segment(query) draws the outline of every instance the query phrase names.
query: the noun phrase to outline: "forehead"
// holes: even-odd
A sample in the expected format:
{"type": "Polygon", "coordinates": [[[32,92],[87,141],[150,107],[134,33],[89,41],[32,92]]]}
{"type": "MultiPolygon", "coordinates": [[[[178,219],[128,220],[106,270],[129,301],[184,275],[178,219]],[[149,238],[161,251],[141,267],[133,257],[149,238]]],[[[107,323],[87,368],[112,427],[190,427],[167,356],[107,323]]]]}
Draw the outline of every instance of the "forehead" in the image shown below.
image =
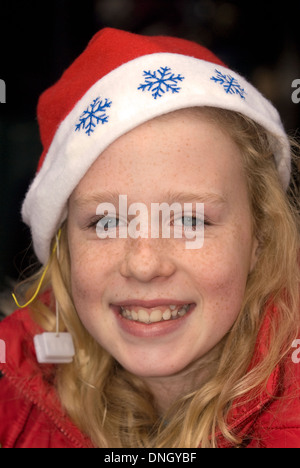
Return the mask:
{"type": "Polygon", "coordinates": [[[201,110],[187,109],[158,117],[136,128],[119,138],[102,153],[81,181],[75,192],[84,193],[103,189],[127,193],[134,189],[140,197],[149,192],[153,196],[164,188],[169,191],[179,185],[180,189],[197,190],[202,189],[205,193],[213,191],[224,197],[225,193],[245,182],[241,157],[239,149],[231,137],[201,110]]]}

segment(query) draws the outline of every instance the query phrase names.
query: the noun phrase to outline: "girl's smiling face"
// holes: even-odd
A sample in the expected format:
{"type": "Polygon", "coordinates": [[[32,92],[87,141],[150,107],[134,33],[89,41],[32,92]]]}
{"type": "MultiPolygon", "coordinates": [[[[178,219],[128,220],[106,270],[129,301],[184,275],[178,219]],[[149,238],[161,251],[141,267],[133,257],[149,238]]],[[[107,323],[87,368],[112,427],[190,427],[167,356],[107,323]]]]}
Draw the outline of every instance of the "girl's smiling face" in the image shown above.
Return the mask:
{"type": "Polygon", "coordinates": [[[73,299],[81,321],[90,334],[125,368],[136,375],[147,378],[172,376],[185,370],[188,366],[206,355],[217,345],[234,324],[241,309],[248,275],[255,265],[257,243],[253,235],[251,210],[240,152],[233,140],[203,113],[186,110],[173,113],[146,123],[118,139],[101,154],[74,191],[69,201],[68,231],[73,299]],[[98,239],[95,225],[97,205],[101,202],[114,202],[118,214],[119,194],[127,195],[128,205],[136,202],[145,204],[151,214],[151,203],[204,203],[205,220],[204,246],[197,250],[186,249],[186,238],[151,238],[149,225],[149,238],[117,238],[98,239]],[[152,312],[153,323],[143,323],[152,312]]]}

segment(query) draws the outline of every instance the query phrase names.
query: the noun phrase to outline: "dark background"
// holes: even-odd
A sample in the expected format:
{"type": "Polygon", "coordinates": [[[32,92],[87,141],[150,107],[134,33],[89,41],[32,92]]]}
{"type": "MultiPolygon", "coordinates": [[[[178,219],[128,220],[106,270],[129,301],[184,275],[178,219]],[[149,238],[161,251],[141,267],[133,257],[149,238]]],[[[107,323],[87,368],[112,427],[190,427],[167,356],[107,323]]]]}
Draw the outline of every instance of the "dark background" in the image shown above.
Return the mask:
{"type": "Polygon", "coordinates": [[[300,126],[300,105],[292,104],[292,81],[300,77],[300,2],[284,2],[199,0],[85,0],[78,2],[74,0],[0,1],[0,78],[6,81],[6,104],[0,104],[0,292],[18,279],[26,266],[34,261],[31,248],[28,230],[20,221],[20,206],[27,188],[34,175],[41,149],[36,118],[36,103],[41,92],[56,81],[62,73],[85,47],[94,33],[102,27],[109,26],[149,35],[173,35],[197,41],[210,48],[232,68],[243,74],[279,107],[287,132],[294,134],[300,126]]]}

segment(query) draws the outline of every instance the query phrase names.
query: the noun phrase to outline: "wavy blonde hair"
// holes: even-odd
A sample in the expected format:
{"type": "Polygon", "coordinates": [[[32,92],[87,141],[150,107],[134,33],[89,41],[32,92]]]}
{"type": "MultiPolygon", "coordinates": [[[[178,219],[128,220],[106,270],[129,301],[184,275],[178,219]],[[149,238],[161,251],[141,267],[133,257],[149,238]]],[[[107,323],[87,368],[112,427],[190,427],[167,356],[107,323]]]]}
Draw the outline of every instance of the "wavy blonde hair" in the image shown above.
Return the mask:
{"type": "MultiPolygon", "coordinates": [[[[72,298],[70,279],[70,263],[66,224],[62,228],[59,261],[52,255],[42,289],[51,290],[59,305],[61,321],[61,330],[68,330],[73,336],[76,349],[76,355],[73,364],[57,366],[57,389],[62,405],[75,423],[92,441],[96,447],[169,447],[191,448],[200,446],[204,448],[218,447],[218,432],[234,447],[239,447],[243,442],[239,434],[229,430],[228,417],[234,401],[240,397],[251,400],[263,390],[271,373],[290,351],[291,343],[298,336],[300,275],[299,266],[299,214],[296,197],[290,197],[282,190],[266,131],[246,117],[230,111],[206,108],[192,111],[204,113],[233,138],[240,149],[243,160],[252,210],[254,232],[259,242],[258,260],[255,268],[249,276],[242,309],[233,327],[217,347],[209,363],[201,361],[201,365],[208,365],[212,372],[203,385],[176,401],[162,418],[157,412],[153,396],[143,381],[125,370],[86,331],[77,314],[72,298]],[[254,367],[249,368],[255,354],[257,339],[269,303],[276,307],[276,314],[272,315],[268,335],[264,341],[268,349],[264,359],[259,360],[254,367]]],[[[47,306],[38,298],[31,306],[36,321],[47,331],[55,331],[55,317],[52,304],[47,306]]],[[[39,272],[27,292],[26,299],[31,298],[43,273],[39,272]]]]}

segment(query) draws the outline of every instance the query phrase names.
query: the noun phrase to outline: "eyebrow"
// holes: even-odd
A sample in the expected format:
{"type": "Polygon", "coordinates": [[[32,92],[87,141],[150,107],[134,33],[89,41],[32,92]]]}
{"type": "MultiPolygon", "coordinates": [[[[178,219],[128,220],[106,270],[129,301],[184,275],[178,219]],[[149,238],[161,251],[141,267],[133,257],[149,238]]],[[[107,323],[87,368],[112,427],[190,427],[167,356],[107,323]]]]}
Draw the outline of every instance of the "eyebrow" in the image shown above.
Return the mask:
{"type": "MultiPolygon", "coordinates": [[[[181,203],[196,202],[201,203],[222,204],[226,204],[226,199],[219,194],[212,192],[182,192],[166,191],[164,198],[158,203],[162,203],[164,202],[170,204],[177,202],[181,203]]],[[[90,204],[111,203],[117,205],[119,201],[119,195],[127,195],[115,192],[106,191],[92,194],[86,196],[78,197],[74,202],[76,206],[80,207],[84,207],[90,204]]]]}
{"type": "Polygon", "coordinates": [[[208,203],[219,204],[223,204],[227,202],[224,197],[216,193],[212,192],[178,192],[168,191],[166,194],[166,200],[170,205],[174,202],[179,202],[183,203],[188,202],[208,203]]]}

